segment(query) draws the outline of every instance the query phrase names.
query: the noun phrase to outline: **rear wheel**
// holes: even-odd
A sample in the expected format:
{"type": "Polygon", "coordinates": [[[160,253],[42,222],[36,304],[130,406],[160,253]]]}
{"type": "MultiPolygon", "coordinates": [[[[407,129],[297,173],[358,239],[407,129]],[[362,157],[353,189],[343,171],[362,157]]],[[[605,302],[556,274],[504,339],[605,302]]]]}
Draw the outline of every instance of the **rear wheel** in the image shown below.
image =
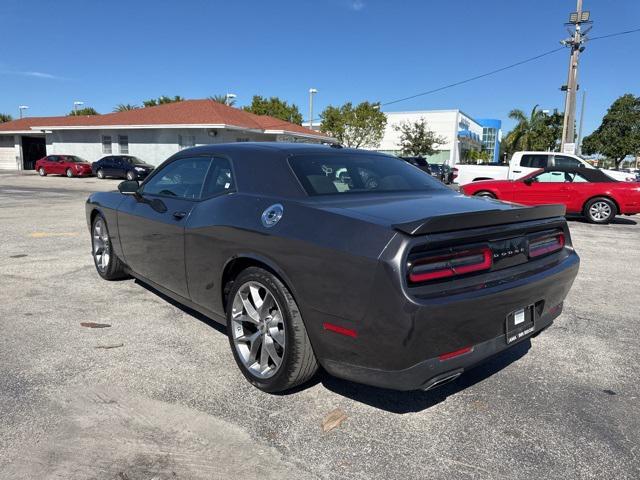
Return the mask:
{"type": "Polygon", "coordinates": [[[105,177],[103,169],[102,170],[101,168],[97,170],[96,174],[99,179],[104,179],[105,177]]]}
{"type": "Polygon", "coordinates": [[[38,170],[39,175],[43,177],[47,175],[46,170],[45,171],[44,167],[40,167],[38,170]]]}
{"type": "Polygon", "coordinates": [[[95,265],[98,272],[101,277],[107,280],[114,280],[128,277],[124,269],[124,265],[114,253],[107,226],[106,221],[102,215],[98,214],[95,218],[92,225],[92,253],[95,265]]]}
{"type": "Polygon", "coordinates": [[[250,267],[240,273],[233,283],[228,299],[227,312],[227,328],[230,344],[237,364],[248,381],[261,390],[268,392],[275,392],[287,390],[305,382],[315,374],[318,368],[316,360],[297,305],[287,287],[276,277],[268,271],[255,267],[250,267]]]}
{"type": "Polygon", "coordinates": [[[70,168],[69,167],[66,171],[66,176],[70,178],[74,176],[73,173],[72,169],[70,168]]]}
{"type": "Polygon", "coordinates": [[[607,198],[603,197],[600,197],[589,200],[584,207],[584,214],[591,223],[600,224],[606,224],[611,222],[615,217],[617,213],[617,208],[614,202],[607,198]]]}
{"type": "Polygon", "coordinates": [[[497,199],[495,198],[498,198],[492,193],[488,191],[479,191],[474,194],[474,196],[497,199]]]}

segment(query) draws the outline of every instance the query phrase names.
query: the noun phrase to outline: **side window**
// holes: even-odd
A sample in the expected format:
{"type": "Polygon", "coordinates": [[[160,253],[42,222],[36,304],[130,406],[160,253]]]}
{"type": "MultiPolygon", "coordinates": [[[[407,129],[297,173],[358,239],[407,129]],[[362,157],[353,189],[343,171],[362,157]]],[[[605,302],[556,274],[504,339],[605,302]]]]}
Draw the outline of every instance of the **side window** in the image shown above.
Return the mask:
{"type": "Polygon", "coordinates": [[[577,173],[575,175],[574,173],[573,183],[588,183],[589,181],[584,177],[577,173]]]}
{"type": "Polygon", "coordinates": [[[107,154],[111,154],[112,152],[112,141],[111,136],[107,136],[103,135],[101,139],[102,147],[102,153],[107,154]]]}
{"type": "Polygon", "coordinates": [[[58,156],[53,155],[48,157],[47,156],[47,161],[54,162],[58,162],[58,156]]]}
{"type": "Polygon", "coordinates": [[[201,198],[201,193],[204,181],[211,163],[211,159],[207,157],[188,157],[173,161],[164,167],[153,176],[143,187],[143,193],[190,199],[197,199],[201,198]]]}
{"type": "Polygon", "coordinates": [[[537,182],[544,183],[558,183],[571,182],[573,178],[573,174],[567,172],[555,171],[550,171],[539,174],[535,177],[537,182]]]}
{"type": "Polygon", "coordinates": [[[559,155],[555,155],[554,159],[555,167],[566,168],[579,168],[583,166],[578,160],[570,157],[559,155]]]}
{"type": "Polygon", "coordinates": [[[548,165],[548,161],[549,155],[526,154],[522,155],[520,165],[521,167],[534,168],[546,168],[548,165]]]}
{"type": "Polygon", "coordinates": [[[214,157],[212,161],[203,191],[202,198],[207,198],[231,191],[235,190],[235,183],[230,162],[226,158],[214,157]]]}

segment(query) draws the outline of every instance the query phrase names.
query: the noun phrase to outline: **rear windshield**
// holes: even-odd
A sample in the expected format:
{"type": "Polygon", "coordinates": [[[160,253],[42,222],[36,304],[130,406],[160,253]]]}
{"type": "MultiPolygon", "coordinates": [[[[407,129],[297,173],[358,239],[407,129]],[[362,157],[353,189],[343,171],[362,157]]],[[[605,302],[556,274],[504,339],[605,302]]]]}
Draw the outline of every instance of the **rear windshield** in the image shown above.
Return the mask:
{"type": "Polygon", "coordinates": [[[345,155],[316,154],[290,157],[290,164],[296,176],[309,195],[321,195],[367,193],[423,191],[431,191],[446,188],[428,174],[419,169],[396,157],[377,155],[345,155]]]}

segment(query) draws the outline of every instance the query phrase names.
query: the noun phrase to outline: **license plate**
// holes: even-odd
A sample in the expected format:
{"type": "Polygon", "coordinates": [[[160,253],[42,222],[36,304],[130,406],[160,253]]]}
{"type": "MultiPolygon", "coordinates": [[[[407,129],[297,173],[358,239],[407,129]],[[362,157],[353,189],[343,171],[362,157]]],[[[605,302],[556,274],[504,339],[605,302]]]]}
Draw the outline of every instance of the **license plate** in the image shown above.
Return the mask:
{"type": "Polygon", "coordinates": [[[506,343],[509,344],[513,343],[529,335],[534,332],[535,326],[534,328],[533,308],[530,306],[515,311],[507,315],[506,324],[506,343]]]}

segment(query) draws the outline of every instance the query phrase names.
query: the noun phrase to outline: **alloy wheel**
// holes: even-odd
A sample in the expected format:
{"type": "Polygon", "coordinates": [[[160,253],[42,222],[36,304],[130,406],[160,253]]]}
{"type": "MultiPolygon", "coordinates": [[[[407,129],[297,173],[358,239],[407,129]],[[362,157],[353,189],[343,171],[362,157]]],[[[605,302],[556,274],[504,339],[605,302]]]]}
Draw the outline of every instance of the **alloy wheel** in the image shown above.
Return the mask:
{"type": "Polygon", "coordinates": [[[104,173],[102,169],[100,169],[97,171],[97,175],[99,179],[103,179],[104,177],[104,173]]]}
{"type": "Polygon", "coordinates": [[[102,272],[106,271],[109,265],[110,257],[110,243],[108,233],[103,219],[99,217],[94,224],[93,231],[93,254],[96,265],[102,272]]]}
{"type": "Polygon", "coordinates": [[[589,208],[589,214],[593,220],[598,221],[603,221],[610,217],[612,212],[611,207],[607,202],[599,201],[592,204],[589,208]]]}
{"type": "Polygon", "coordinates": [[[231,317],[233,344],[245,368],[254,376],[262,379],[269,378],[275,375],[283,361],[285,350],[285,328],[282,310],[272,292],[259,282],[251,281],[241,286],[238,290],[233,301],[231,317]]]}
{"type": "Polygon", "coordinates": [[[70,168],[66,170],[66,174],[69,178],[73,177],[73,173],[71,169],[70,168]]]}
{"type": "Polygon", "coordinates": [[[39,175],[41,176],[45,176],[46,174],[46,172],[44,168],[42,167],[40,167],[39,171],[39,175]]]}

